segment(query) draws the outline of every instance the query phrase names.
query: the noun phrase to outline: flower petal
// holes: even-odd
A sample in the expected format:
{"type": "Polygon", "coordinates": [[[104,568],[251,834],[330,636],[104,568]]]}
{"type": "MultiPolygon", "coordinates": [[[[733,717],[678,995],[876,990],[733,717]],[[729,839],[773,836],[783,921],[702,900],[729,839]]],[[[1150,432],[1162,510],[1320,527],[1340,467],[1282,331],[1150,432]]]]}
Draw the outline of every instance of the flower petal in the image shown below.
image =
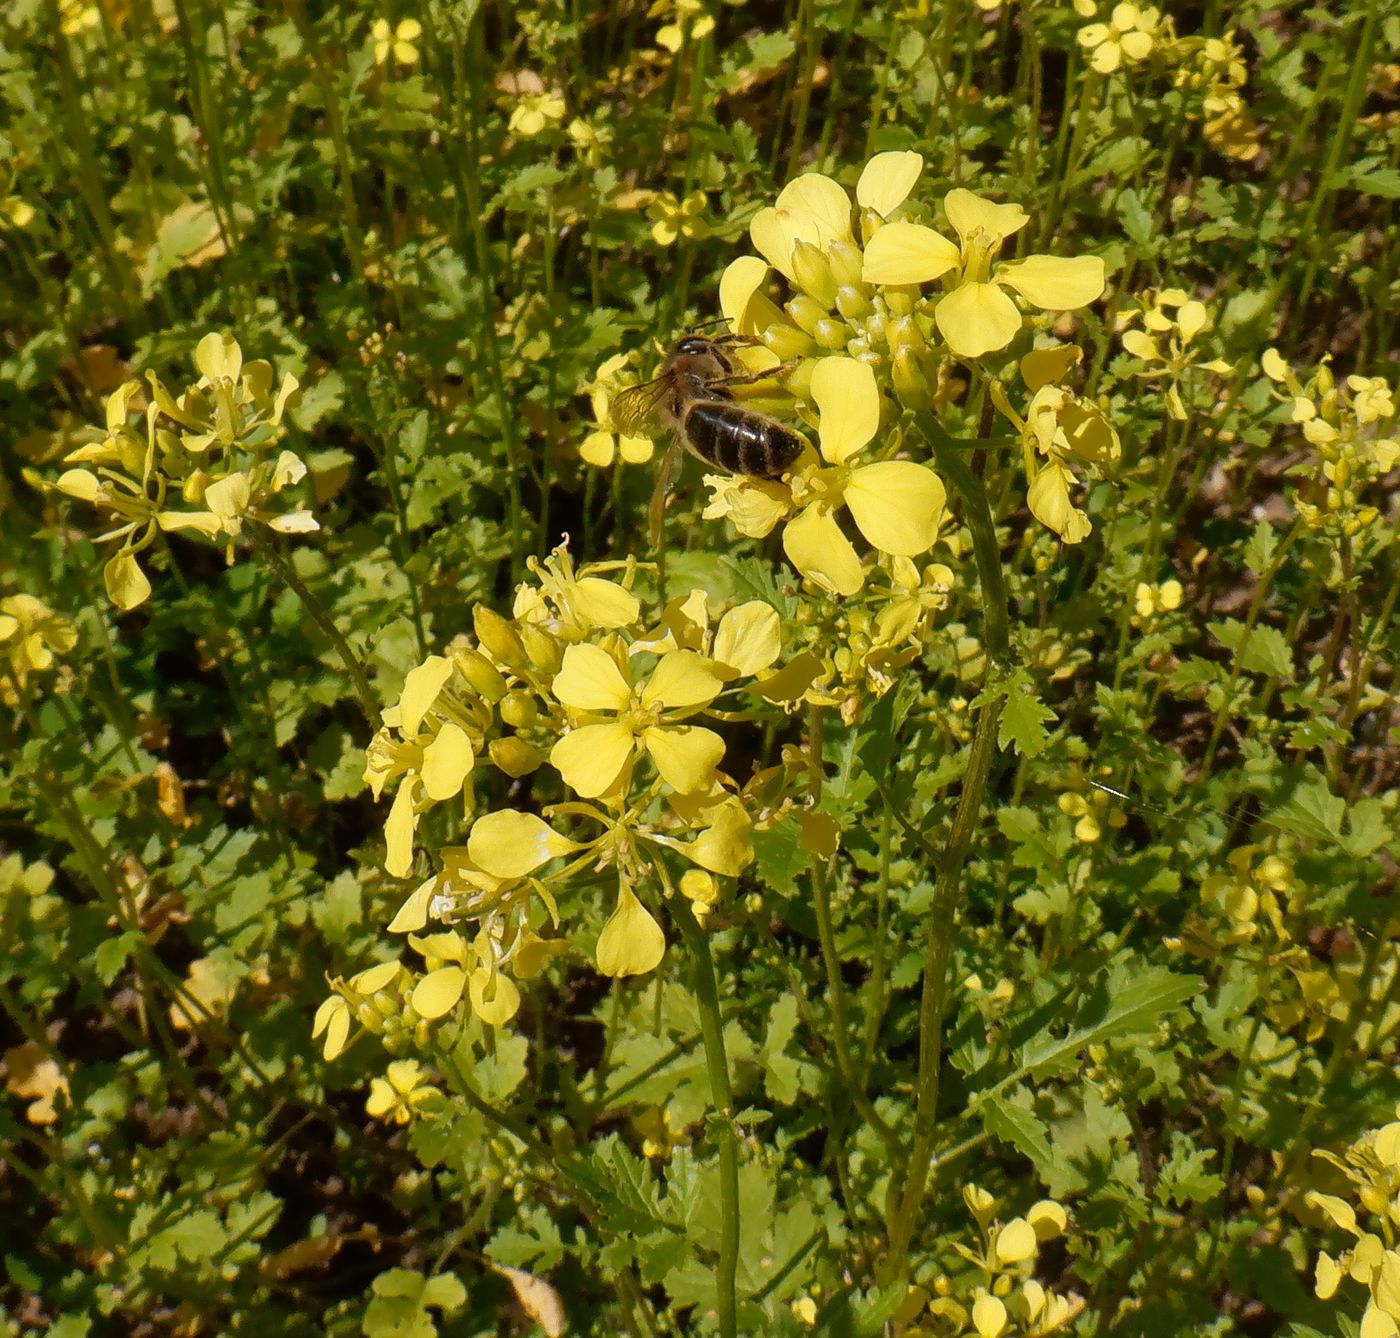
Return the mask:
{"type": "Polygon", "coordinates": [[[468,979],[469,995],[474,1013],[490,1026],[501,1026],[510,1021],[519,1009],[520,1001],[520,992],[514,981],[499,971],[492,971],[488,968],[482,968],[471,973],[468,979]]]}
{"type": "Polygon", "coordinates": [[[661,658],[643,690],[641,698],[642,704],[648,707],[685,708],[707,705],[723,690],[724,682],[714,662],[693,651],[675,649],[661,658]]]}
{"type": "Polygon", "coordinates": [[[470,737],[461,727],[452,722],[445,722],[433,740],[424,749],[420,771],[426,796],[437,802],[448,800],[461,793],[474,764],[474,754],[470,737]]]}
{"type": "Polygon", "coordinates": [[[823,249],[832,241],[851,242],[853,238],[851,228],[851,202],[846,190],[829,177],[819,173],[808,173],[796,178],[785,186],[775,202],[778,209],[809,219],[815,224],[819,236],[807,239],[823,249]]]}
{"type": "Polygon", "coordinates": [[[943,202],[946,216],[966,245],[979,231],[984,238],[999,242],[1019,231],[1029,221],[1029,217],[1020,205],[1014,203],[996,204],[962,188],[955,188],[948,193],[943,202]]]}
{"type": "Polygon", "coordinates": [[[598,646],[587,644],[572,644],[564,651],[560,669],[553,681],[552,691],[555,698],[564,705],[580,711],[623,710],[630,699],[630,685],[614,659],[598,646]]]}
{"type": "Polygon", "coordinates": [[[1006,347],[1021,330],[1022,316],[1012,300],[993,283],[965,283],[941,299],[935,310],[935,323],[950,349],[959,357],[972,358],[1006,347]]]}
{"type": "Polygon", "coordinates": [[[887,218],[908,196],[923,168],[923,157],[915,151],[892,151],[877,154],[864,166],[856,188],[856,199],[860,207],[870,209],[887,218]]]}
{"type": "Polygon", "coordinates": [[[814,505],[808,507],[783,529],[783,546],[785,554],[799,572],[829,593],[845,596],[854,595],[863,586],[864,572],[859,557],[828,510],[814,505]]]}
{"type": "Polygon", "coordinates": [[[551,859],[565,855],[579,848],[577,844],[560,835],[538,816],[510,809],[501,809],[485,815],[473,825],[468,841],[468,856],[485,872],[499,878],[516,878],[529,874],[551,859]]]}
{"type": "Polygon", "coordinates": [[[811,395],[820,413],[819,432],[821,453],[830,464],[841,464],[862,449],[875,435],[880,419],[880,394],[873,369],[867,364],[845,357],[821,358],[811,377],[811,395]]]}
{"type": "Polygon", "coordinates": [[[1098,256],[1064,257],[1034,255],[998,266],[995,273],[996,281],[1012,287],[1028,301],[1041,309],[1059,311],[1079,308],[1098,300],[1103,294],[1106,284],[1104,261],[1098,256]]]}
{"type": "Polygon", "coordinates": [[[131,550],[121,550],[104,565],[104,584],[109,597],[120,610],[129,611],[146,601],[150,596],[152,587],[131,550]]]}
{"type": "Polygon", "coordinates": [[[400,723],[401,732],[405,738],[412,738],[418,732],[423,716],[436,700],[442,688],[451,676],[454,668],[452,661],[444,656],[432,655],[406,675],[399,699],[400,723]]]}
{"type": "Polygon", "coordinates": [[[1069,495],[1069,485],[1074,482],[1073,474],[1065,467],[1052,459],[1040,469],[1028,490],[1027,501],[1032,514],[1067,543],[1079,543],[1093,530],[1086,514],[1072,505],[1069,495]]]}
{"type": "Polygon", "coordinates": [[[582,577],[567,588],[567,599],[572,611],[591,626],[608,629],[624,628],[636,619],[641,607],[636,596],[615,582],[598,577],[582,577]]]}
{"type": "Polygon", "coordinates": [[[710,825],[690,844],[678,844],[675,848],[692,862],[713,873],[737,877],[752,861],[754,852],[750,839],[752,821],[742,804],[736,800],[726,800],[714,812],[710,825]]]}
{"type": "Polygon", "coordinates": [[[583,726],[573,730],[555,743],[550,753],[550,760],[570,787],[583,798],[596,798],[610,791],[620,778],[632,752],[634,735],[628,727],[618,722],[583,726]]]}
{"type": "Polygon", "coordinates": [[[1048,348],[1033,350],[1020,360],[1019,367],[1022,378],[1028,389],[1033,393],[1050,384],[1058,384],[1082,359],[1082,350],[1074,345],[1056,345],[1048,348]]]}
{"type": "Polygon", "coordinates": [[[844,494],[844,499],[861,533],[874,547],[887,554],[911,557],[927,551],[936,540],[946,501],[946,491],[939,477],[926,466],[910,461],[888,461],[861,467],[852,473],[844,494]]]}
{"type": "Polygon", "coordinates": [[[683,795],[707,788],[712,783],[715,771],[724,753],[724,740],[713,731],[701,726],[651,726],[642,733],[643,743],[663,781],[683,795]]]}
{"type": "Polygon", "coordinates": [[[804,240],[814,244],[820,244],[820,231],[815,221],[809,217],[772,207],[760,210],[750,223],[750,238],[762,257],[786,277],[795,282],[792,261],[793,248],[797,240],[804,240]]]}
{"type": "Polygon", "coordinates": [[[716,661],[741,675],[749,675],[768,667],[778,658],[782,648],[781,619],[771,606],[758,599],[729,610],[720,621],[713,647],[713,656],[716,661]]]}
{"type": "Polygon", "coordinates": [[[596,950],[597,964],[601,972],[612,977],[649,973],[659,964],[665,952],[665,938],[661,928],[627,885],[622,884],[618,904],[599,937],[596,950]]]}
{"type": "Polygon", "coordinates": [[[957,265],[961,252],[953,242],[931,228],[903,221],[895,221],[879,229],[865,248],[862,276],[863,282],[879,285],[919,284],[938,278],[957,265]]]}
{"type": "Polygon", "coordinates": [[[413,841],[417,820],[414,802],[414,793],[418,787],[417,779],[406,778],[397,791],[385,826],[386,848],[385,869],[394,877],[407,877],[412,869],[413,841]]]}
{"type": "Polygon", "coordinates": [[[411,1006],[418,1015],[429,1020],[440,1018],[452,1009],[462,997],[467,977],[466,972],[461,966],[451,965],[429,972],[416,985],[410,997],[411,1006]]]}
{"type": "Polygon", "coordinates": [[[770,267],[756,256],[742,256],[730,263],[719,282],[720,309],[736,333],[745,334],[757,333],[771,325],[785,323],[786,319],[782,311],[763,291],[770,267]]]}

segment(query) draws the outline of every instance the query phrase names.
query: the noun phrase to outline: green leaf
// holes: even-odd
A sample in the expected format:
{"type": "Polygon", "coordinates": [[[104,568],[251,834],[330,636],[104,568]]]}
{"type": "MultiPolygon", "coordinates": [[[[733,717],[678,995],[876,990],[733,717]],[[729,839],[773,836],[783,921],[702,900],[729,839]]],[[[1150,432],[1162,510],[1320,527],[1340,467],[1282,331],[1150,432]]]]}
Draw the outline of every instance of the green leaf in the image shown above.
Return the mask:
{"type": "Polygon", "coordinates": [[[1148,967],[1138,970],[1120,984],[1112,977],[1100,978],[1081,1008],[1069,1032],[1062,1036],[1039,1036],[1023,1047],[1018,1057],[1020,1070],[1035,1076],[1042,1076],[1071,1065],[1082,1048],[1119,1037],[1141,1034],[1154,1029],[1161,1018],[1193,997],[1202,988],[1200,980],[1176,974],[1163,968],[1148,967]]]}
{"type": "Polygon", "coordinates": [[[1210,625],[1209,632],[1237,656],[1241,668],[1249,672],[1261,673],[1287,681],[1292,679],[1293,661],[1291,647],[1281,632],[1269,626],[1256,625],[1246,634],[1245,623],[1237,621],[1225,621],[1210,625]]]}
{"type": "Polygon", "coordinates": [[[1013,745],[1020,756],[1036,756],[1045,748],[1050,736],[1046,726],[1055,720],[1055,713],[1043,704],[1034,693],[1025,677],[1018,673],[1009,684],[1005,706],[998,724],[998,742],[1002,748],[1013,745]]]}
{"type": "Polygon", "coordinates": [[[1350,179],[1346,184],[1363,194],[1385,199],[1400,199],[1400,170],[1386,167],[1374,169],[1368,172],[1351,174],[1350,179]]]}
{"type": "Polygon", "coordinates": [[[978,1103],[976,1109],[984,1128],[988,1134],[1014,1147],[1037,1165],[1047,1165],[1051,1160],[1051,1151],[1045,1126],[1032,1112],[1002,1096],[991,1096],[978,1103]]]}
{"type": "Polygon", "coordinates": [[[110,985],[122,970],[127,960],[144,938],[140,931],[129,930],[99,943],[93,954],[94,967],[103,984],[110,985]]]}
{"type": "Polygon", "coordinates": [[[1287,832],[1309,839],[1326,841],[1339,846],[1342,840],[1342,824],[1346,807],[1344,800],[1330,792],[1325,779],[1316,769],[1309,768],[1310,774],[1296,787],[1288,800],[1266,816],[1266,820],[1287,832]]]}

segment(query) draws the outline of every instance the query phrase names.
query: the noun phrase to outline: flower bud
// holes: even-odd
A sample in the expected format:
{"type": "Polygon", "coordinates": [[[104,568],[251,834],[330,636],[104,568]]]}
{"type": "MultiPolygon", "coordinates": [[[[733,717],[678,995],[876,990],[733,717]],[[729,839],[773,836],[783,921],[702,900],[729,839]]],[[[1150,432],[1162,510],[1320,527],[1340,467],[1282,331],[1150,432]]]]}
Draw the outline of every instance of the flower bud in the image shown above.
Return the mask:
{"type": "Polygon", "coordinates": [[[829,311],[837,297],[837,282],[826,257],[815,245],[799,239],[794,246],[791,261],[795,280],[799,287],[829,311]]]}
{"type": "Polygon", "coordinates": [[[770,325],[763,333],[762,338],[765,345],[784,362],[790,361],[809,356],[815,351],[817,346],[810,336],[792,325],[782,323],[770,325]]]}
{"type": "Polygon", "coordinates": [[[838,286],[856,285],[860,283],[863,266],[863,257],[860,249],[851,243],[835,240],[826,247],[826,254],[831,271],[838,286]]]}
{"type": "Polygon", "coordinates": [[[841,316],[852,323],[864,320],[875,312],[864,285],[844,285],[835,292],[835,305],[841,316]]]}
{"type": "Polygon", "coordinates": [[[503,676],[479,650],[462,649],[455,652],[453,657],[456,668],[477,695],[487,702],[496,703],[507,693],[507,685],[503,676]]]}
{"type": "Polygon", "coordinates": [[[924,371],[920,356],[907,347],[898,351],[893,360],[891,376],[892,385],[902,403],[913,409],[930,409],[934,400],[934,391],[924,371]]]}
{"type": "Polygon", "coordinates": [[[891,354],[897,356],[900,351],[907,351],[916,354],[923,354],[927,349],[927,343],[914,317],[907,315],[896,318],[888,324],[887,336],[891,354]]]}
{"type": "Polygon", "coordinates": [[[884,226],[885,220],[876,210],[867,208],[861,211],[860,220],[860,230],[863,245],[868,245],[876,233],[884,226]]]}
{"type": "Polygon", "coordinates": [[[883,311],[877,308],[864,320],[863,327],[867,338],[873,347],[886,347],[888,338],[888,320],[883,311]]]}
{"type": "Polygon", "coordinates": [[[890,315],[897,317],[910,315],[913,311],[920,294],[917,285],[904,285],[900,286],[888,286],[883,289],[886,305],[890,315]]]}
{"type": "Polygon", "coordinates": [[[478,604],[473,611],[474,628],[480,645],[500,663],[513,667],[523,666],[526,661],[524,647],[509,621],[488,607],[478,604]]]}
{"type": "Polygon", "coordinates": [[[514,780],[535,772],[547,757],[543,750],[518,737],[493,739],[488,746],[488,753],[493,764],[505,774],[514,780]]]}
{"type": "Polygon", "coordinates": [[[827,308],[814,298],[804,293],[798,293],[785,304],[785,308],[796,324],[805,332],[815,338],[815,333],[818,323],[827,318],[827,308]]]}
{"type": "Polygon", "coordinates": [[[843,350],[852,334],[850,327],[843,322],[829,318],[822,318],[816,325],[812,332],[814,338],[821,347],[834,351],[843,350]]]}
{"type": "Polygon", "coordinates": [[[532,624],[527,624],[521,629],[520,640],[530,665],[540,672],[551,674],[558,671],[562,658],[562,648],[556,638],[542,628],[532,624]]]}
{"type": "Polygon", "coordinates": [[[527,728],[534,724],[538,717],[538,706],[533,697],[528,693],[517,689],[509,692],[501,699],[499,707],[501,718],[505,723],[516,729],[527,728]]]}

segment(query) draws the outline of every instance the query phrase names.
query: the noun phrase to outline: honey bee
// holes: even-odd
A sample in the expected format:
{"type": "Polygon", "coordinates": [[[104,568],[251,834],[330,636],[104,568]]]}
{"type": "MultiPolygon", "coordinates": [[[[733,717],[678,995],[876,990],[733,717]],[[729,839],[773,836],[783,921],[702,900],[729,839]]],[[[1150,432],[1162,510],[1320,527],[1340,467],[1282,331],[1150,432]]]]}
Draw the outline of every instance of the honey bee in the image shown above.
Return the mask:
{"type": "Polygon", "coordinates": [[[771,417],[737,402],[730,388],[781,376],[789,367],[784,365],[755,372],[740,370],[727,350],[735,345],[759,343],[754,337],[729,334],[713,338],[692,333],[681,338],[670,350],[653,380],[623,390],[612,402],[610,412],[613,428],[624,435],[647,435],[659,424],[671,428],[674,440],[664,459],[650,508],[652,542],[659,541],[666,496],[682,447],[707,464],[732,473],[763,479],[778,478],[791,467],[808,444],[803,436],[771,417]]]}

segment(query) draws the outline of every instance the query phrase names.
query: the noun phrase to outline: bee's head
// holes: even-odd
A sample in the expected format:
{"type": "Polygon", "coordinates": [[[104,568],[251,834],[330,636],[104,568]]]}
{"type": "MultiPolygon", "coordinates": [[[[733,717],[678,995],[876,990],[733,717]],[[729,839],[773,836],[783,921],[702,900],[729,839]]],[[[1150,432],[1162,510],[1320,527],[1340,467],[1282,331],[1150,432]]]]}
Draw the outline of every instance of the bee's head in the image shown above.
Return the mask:
{"type": "Polygon", "coordinates": [[[675,347],[674,352],[679,355],[688,356],[703,356],[709,354],[713,351],[713,341],[706,337],[693,334],[681,339],[675,347]]]}

